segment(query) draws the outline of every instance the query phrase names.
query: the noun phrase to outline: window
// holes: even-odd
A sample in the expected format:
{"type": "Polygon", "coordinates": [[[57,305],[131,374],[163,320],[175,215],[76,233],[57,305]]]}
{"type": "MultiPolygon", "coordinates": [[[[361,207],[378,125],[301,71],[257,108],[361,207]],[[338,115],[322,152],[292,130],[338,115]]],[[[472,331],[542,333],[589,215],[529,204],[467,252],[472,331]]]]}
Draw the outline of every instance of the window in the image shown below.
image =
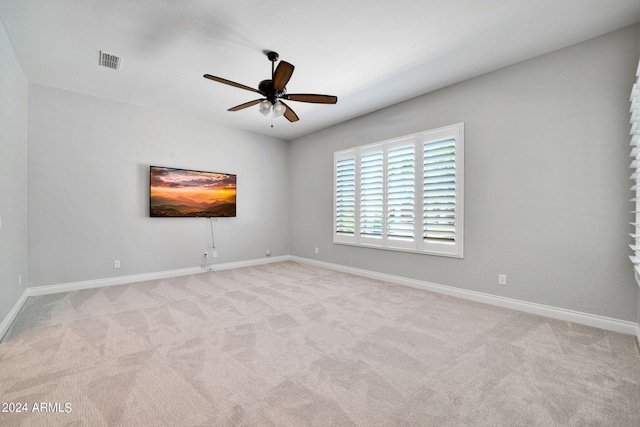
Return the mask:
{"type": "Polygon", "coordinates": [[[457,257],[463,257],[463,152],[464,124],[454,125],[334,153],[334,243],[457,257]]]}

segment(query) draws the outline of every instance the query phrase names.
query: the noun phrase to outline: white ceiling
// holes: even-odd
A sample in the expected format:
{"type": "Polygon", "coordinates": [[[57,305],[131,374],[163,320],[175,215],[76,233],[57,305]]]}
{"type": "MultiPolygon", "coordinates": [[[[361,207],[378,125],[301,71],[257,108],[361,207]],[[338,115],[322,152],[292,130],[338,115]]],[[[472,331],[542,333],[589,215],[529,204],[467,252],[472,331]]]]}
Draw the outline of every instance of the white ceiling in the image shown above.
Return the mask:
{"type": "Polygon", "coordinates": [[[633,24],[640,21],[640,1],[636,0],[303,0],[45,0],[0,0],[0,17],[10,37],[28,81],[129,103],[199,114],[221,124],[289,140],[442,87],[633,24]],[[301,119],[293,124],[280,117],[273,125],[253,107],[237,112],[226,112],[228,108],[257,98],[257,94],[204,79],[205,72],[256,88],[260,80],[270,78],[271,65],[262,51],[274,50],[297,67],[287,87],[288,93],[319,93],[339,96],[337,105],[322,105],[288,102],[301,119]],[[98,66],[100,49],[124,58],[120,72],[98,66]]]}

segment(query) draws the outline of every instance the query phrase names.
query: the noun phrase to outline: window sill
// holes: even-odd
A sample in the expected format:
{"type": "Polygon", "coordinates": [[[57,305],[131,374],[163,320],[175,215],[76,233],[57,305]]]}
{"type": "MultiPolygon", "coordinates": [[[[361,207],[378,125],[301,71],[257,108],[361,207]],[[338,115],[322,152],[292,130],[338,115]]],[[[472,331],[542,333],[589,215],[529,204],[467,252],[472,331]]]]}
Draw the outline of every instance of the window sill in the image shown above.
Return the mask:
{"type": "Polygon", "coordinates": [[[447,257],[452,258],[463,259],[464,257],[461,249],[460,254],[456,254],[448,252],[427,250],[412,249],[408,248],[394,247],[366,244],[367,243],[359,243],[339,241],[334,240],[333,243],[339,245],[358,247],[388,251],[412,253],[423,255],[427,255],[447,257]]]}

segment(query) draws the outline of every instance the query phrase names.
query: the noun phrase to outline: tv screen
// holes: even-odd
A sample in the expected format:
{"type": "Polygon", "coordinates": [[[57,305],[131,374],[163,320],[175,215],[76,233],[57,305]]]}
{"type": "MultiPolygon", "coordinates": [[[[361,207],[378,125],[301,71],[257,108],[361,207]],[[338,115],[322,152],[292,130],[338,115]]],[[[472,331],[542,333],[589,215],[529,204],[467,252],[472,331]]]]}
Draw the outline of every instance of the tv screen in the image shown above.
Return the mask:
{"type": "Polygon", "coordinates": [[[153,166],[150,166],[150,217],[236,217],[236,175],[216,172],[209,172],[153,166]]]}

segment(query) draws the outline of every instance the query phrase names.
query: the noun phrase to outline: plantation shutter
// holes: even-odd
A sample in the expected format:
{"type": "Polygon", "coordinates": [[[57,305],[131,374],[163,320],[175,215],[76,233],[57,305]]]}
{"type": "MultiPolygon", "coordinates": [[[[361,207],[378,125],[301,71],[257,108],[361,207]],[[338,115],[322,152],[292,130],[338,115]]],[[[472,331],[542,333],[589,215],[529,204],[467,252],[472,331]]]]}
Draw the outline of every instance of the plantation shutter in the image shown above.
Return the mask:
{"type": "Polygon", "coordinates": [[[382,149],[377,149],[372,152],[362,153],[361,157],[360,176],[360,235],[377,238],[382,238],[383,227],[382,223],[384,208],[384,161],[382,149]]]}
{"type": "Polygon", "coordinates": [[[335,231],[338,235],[351,236],[355,236],[355,220],[356,198],[356,161],[355,157],[348,157],[336,161],[336,194],[335,231]]]}
{"type": "Polygon", "coordinates": [[[459,123],[380,142],[352,148],[334,153],[334,243],[463,258],[463,235],[464,123],[459,123]]]}
{"type": "Polygon", "coordinates": [[[635,226],[634,232],[629,234],[633,238],[633,243],[629,245],[634,254],[630,256],[631,261],[634,265],[634,271],[636,280],[640,285],[640,199],[639,195],[640,187],[640,62],[636,74],[636,81],[631,90],[630,103],[630,121],[631,127],[630,131],[631,139],[630,143],[631,149],[630,155],[632,158],[631,167],[633,171],[630,177],[633,184],[630,190],[634,192],[631,200],[635,207],[633,211],[635,219],[631,224],[635,226]]]}
{"type": "Polygon", "coordinates": [[[448,242],[455,242],[456,238],[456,140],[452,138],[442,140],[428,141],[423,144],[424,153],[424,196],[423,239],[427,241],[448,242]]]}
{"type": "Polygon", "coordinates": [[[388,150],[387,169],[387,238],[410,241],[414,241],[415,205],[415,144],[413,139],[409,145],[401,144],[388,150]]]}

